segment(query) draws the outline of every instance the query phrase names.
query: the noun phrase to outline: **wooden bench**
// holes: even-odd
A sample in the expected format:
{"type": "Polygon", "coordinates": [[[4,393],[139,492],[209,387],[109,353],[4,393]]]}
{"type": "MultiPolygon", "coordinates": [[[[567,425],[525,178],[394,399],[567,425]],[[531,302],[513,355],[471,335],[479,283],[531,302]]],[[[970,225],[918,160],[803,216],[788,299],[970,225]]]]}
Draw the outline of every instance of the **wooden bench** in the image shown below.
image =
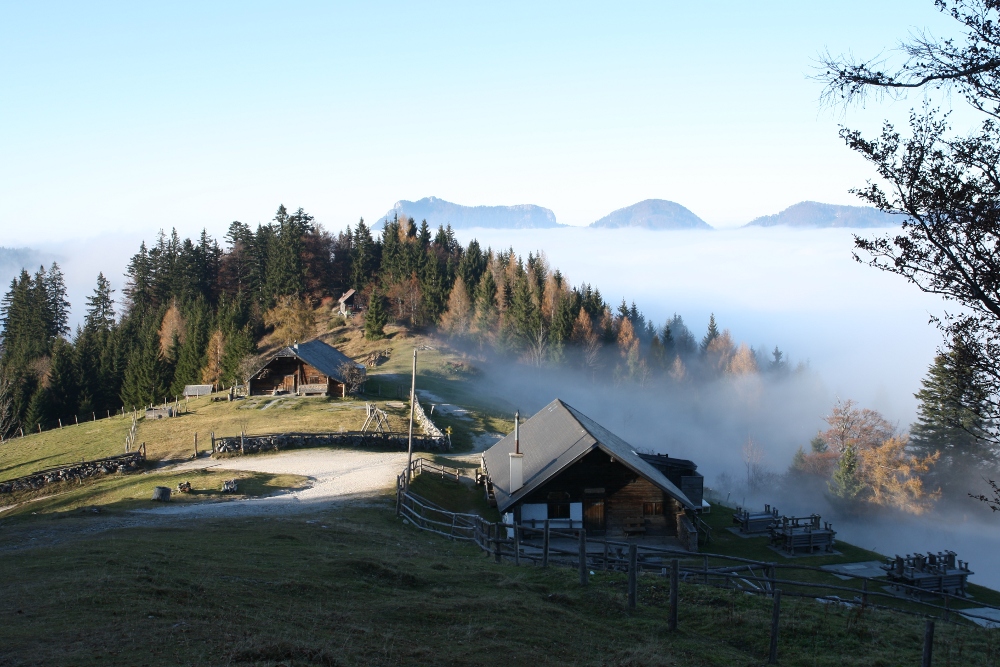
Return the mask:
{"type": "Polygon", "coordinates": [[[626,536],[644,534],[646,530],[643,519],[641,518],[626,518],[624,524],[624,532],[626,536]]]}

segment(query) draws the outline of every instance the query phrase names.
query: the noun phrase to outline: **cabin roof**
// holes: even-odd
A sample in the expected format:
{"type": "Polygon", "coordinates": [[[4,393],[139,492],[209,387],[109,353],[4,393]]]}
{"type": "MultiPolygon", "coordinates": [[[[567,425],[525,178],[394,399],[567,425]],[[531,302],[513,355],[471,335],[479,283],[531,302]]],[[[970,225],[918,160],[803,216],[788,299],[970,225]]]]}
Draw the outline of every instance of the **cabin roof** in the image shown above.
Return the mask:
{"type": "Polygon", "coordinates": [[[353,296],[356,292],[356,289],[351,289],[346,292],[343,295],[339,300],[339,303],[343,304],[347,300],[353,296]]]}
{"type": "Polygon", "coordinates": [[[335,348],[318,339],[314,339],[303,343],[299,343],[283,348],[275,353],[268,361],[264,368],[277,358],[297,358],[312,366],[322,373],[341,383],[346,382],[339,368],[345,363],[361,366],[335,348]]]}
{"type": "Polygon", "coordinates": [[[498,509],[503,512],[549,480],[593,450],[601,450],[650,482],[688,508],[694,509],[694,504],[683,492],[659,471],[639,456],[631,445],[599,424],[557,398],[520,426],[520,449],[523,456],[523,486],[512,494],[510,490],[509,454],[514,453],[514,433],[508,435],[483,453],[484,468],[493,485],[498,509]]]}

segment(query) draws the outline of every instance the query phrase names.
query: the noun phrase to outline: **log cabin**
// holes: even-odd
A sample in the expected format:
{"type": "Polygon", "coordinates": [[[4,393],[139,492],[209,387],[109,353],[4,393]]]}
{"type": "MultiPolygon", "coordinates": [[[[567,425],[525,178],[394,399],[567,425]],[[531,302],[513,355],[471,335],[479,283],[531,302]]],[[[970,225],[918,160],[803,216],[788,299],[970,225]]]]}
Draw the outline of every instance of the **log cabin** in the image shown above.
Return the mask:
{"type": "Polygon", "coordinates": [[[336,397],[346,397],[348,390],[343,373],[343,364],[350,364],[364,372],[364,365],[358,364],[335,348],[316,339],[303,343],[296,343],[277,352],[257,371],[248,379],[248,395],[264,395],[291,394],[303,396],[310,395],[320,395],[336,397]]]}
{"type": "MultiPolygon", "coordinates": [[[[482,454],[483,475],[488,490],[506,521],[538,528],[546,518],[551,527],[584,529],[588,535],[613,538],[637,536],[678,536],[687,545],[693,527],[685,512],[700,509],[702,481],[691,461],[658,456],[652,463],[637,453],[632,446],[561,400],[557,399],[482,454]],[[659,467],[666,470],[682,484],[675,484],[659,467]]],[[[697,550],[697,534],[692,547],[697,550]]]]}

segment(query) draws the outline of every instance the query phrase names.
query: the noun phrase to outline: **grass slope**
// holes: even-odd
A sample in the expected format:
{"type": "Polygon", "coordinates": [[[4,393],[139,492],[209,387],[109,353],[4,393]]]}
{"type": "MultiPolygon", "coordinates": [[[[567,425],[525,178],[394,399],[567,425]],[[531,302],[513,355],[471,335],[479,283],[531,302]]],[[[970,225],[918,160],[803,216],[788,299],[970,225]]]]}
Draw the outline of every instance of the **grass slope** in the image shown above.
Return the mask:
{"type": "MultiPolygon", "coordinates": [[[[0,561],[0,665],[365,665],[763,665],[766,661],[771,602],[747,594],[685,585],[680,588],[680,630],[666,632],[667,583],[660,577],[640,577],[639,608],[631,613],[626,606],[626,581],[622,574],[598,573],[581,589],[572,569],[494,564],[473,548],[403,526],[387,502],[378,507],[343,507],[307,517],[212,520],[188,527],[121,529],[49,548],[7,551],[0,561]]],[[[920,664],[922,619],[784,599],[779,654],[782,665],[839,666],[920,664]]],[[[995,665],[1000,655],[998,632],[938,623],[934,664],[995,665]]]]}
{"type": "Polygon", "coordinates": [[[293,475],[276,475],[244,471],[199,469],[179,472],[159,472],[101,477],[83,484],[63,483],[48,485],[33,492],[0,496],[0,517],[6,518],[17,516],[66,512],[86,507],[113,511],[155,506],[151,499],[154,486],[165,486],[172,489],[171,504],[222,500],[236,500],[271,495],[282,490],[303,487],[309,481],[304,477],[293,475]],[[223,480],[237,479],[238,493],[223,494],[221,490],[223,480]],[[176,493],[177,484],[187,481],[192,484],[191,493],[176,493]]]}

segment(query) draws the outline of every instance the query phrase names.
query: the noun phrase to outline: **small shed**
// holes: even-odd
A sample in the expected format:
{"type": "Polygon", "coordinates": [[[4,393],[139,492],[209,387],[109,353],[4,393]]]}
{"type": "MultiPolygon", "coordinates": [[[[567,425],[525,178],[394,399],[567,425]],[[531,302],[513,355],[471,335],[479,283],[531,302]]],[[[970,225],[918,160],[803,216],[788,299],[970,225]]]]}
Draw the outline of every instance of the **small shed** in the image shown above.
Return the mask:
{"type": "Polygon", "coordinates": [[[356,304],[356,289],[349,289],[338,301],[338,308],[341,315],[348,315],[360,310],[356,304]]]}
{"type": "Polygon", "coordinates": [[[345,368],[352,366],[364,376],[365,366],[355,362],[335,348],[317,339],[303,343],[298,343],[280,350],[269,358],[265,365],[251,376],[248,383],[248,394],[253,395],[274,395],[278,394],[315,395],[346,397],[348,382],[344,376],[345,368]]]}
{"type": "MultiPolygon", "coordinates": [[[[499,510],[507,520],[526,526],[538,526],[547,519],[552,527],[584,529],[588,535],[616,537],[636,535],[688,536],[693,529],[684,511],[694,511],[700,504],[695,502],[662,472],[636,452],[632,446],[561,400],[557,399],[481,455],[484,477],[499,510]]],[[[677,472],[693,472],[691,465],[678,467],[677,472]]]]}
{"type": "Polygon", "coordinates": [[[184,397],[197,397],[209,395],[213,392],[213,385],[209,384],[201,384],[199,385],[185,385],[183,392],[184,397]]]}

